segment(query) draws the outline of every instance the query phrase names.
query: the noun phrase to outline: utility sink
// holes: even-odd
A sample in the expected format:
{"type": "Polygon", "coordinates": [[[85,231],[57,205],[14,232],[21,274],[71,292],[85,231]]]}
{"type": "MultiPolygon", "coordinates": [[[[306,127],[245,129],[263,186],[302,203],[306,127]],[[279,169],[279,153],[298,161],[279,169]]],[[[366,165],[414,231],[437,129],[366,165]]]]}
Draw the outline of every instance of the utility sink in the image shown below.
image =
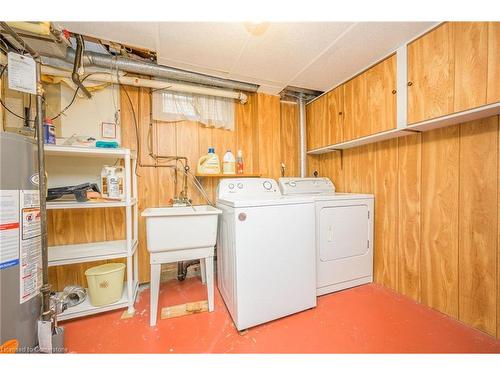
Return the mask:
{"type": "Polygon", "coordinates": [[[201,205],[199,206],[181,206],[150,208],[145,209],[141,214],[146,220],[147,248],[149,252],[154,253],[177,250],[203,248],[215,246],[217,234],[217,226],[218,216],[222,211],[210,205],[201,205]]]}

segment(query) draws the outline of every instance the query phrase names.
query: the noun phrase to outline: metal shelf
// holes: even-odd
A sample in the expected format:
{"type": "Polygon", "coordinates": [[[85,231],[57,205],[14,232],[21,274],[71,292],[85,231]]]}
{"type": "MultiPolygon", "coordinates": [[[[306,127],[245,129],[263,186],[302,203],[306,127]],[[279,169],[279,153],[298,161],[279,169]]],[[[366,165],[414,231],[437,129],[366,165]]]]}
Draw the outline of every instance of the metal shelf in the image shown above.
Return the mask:
{"type": "Polygon", "coordinates": [[[127,249],[127,244],[126,240],[116,240],[114,241],[109,241],[88,243],[54,246],[50,246],[48,251],[49,257],[49,266],[56,266],[102,260],[122,258],[133,255],[137,247],[137,240],[133,241],[130,252],[127,249]]]}
{"type": "MultiPolygon", "coordinates": [[[[68,309],[58,316],[58,320],[61,321],[85,316],[104,312],[129,307],[127,283],[125,281],[121,299],[118,301],[112,304],[96,307],[91,305],[90,302],[89,296],[80,304],[76,306],[72,307],[68,309]]],[[[134,288],[133,295],[133,300],[135,301],[137,295],[138,289],[138,283],[136,282],[133,287],[134,288]]]]}
{"type": "Polygon", "coordinates": [[[134,205],[138,202],[136,198],[132,198],[130,202],[122,201],[116,202],[112,201],[108,202],[95,202],[89,201],[85,202],[69,201],[60,200],[52,201],[47,202],[47,209],[67,209],[90,208],[101,208],[124,207],[129,207],[134,205]]]}

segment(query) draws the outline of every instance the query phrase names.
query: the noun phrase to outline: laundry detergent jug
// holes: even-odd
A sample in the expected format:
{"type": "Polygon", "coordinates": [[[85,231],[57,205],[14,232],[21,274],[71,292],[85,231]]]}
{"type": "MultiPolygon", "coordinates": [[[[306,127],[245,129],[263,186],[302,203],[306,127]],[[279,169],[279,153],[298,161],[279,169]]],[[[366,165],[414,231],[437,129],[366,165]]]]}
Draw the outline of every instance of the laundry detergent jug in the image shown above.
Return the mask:
{"type": "Polygon", "coordinates": [[[208,148],[208,154],[203,156],[198,160],[197,171],[198,174],[220,174],[220,164],[218,156],[215,153],[215,148],[208,148]]]}

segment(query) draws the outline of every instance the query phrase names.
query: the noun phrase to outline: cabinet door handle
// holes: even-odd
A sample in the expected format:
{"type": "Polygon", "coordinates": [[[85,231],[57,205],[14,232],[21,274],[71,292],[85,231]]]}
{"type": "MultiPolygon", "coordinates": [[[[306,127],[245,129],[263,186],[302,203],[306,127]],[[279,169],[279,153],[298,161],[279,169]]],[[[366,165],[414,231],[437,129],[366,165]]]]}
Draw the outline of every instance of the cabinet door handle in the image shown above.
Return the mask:
{"type": "Polygon", "coordinates": [[[340,116],[344,113],[341,111],[337,113],[339,114],[338,115],[340,116]]]}
{"type": "Polygon", "coordinates": [[[397,90],[393,89],[392,92],[392,94],[396,94],[397,92],[397,90]]]}
{"type": "Polygon", "coordinates": [[[409,81],[407,84],[408,86],[412,86],[413,84],[413,82],[409,81]]]}

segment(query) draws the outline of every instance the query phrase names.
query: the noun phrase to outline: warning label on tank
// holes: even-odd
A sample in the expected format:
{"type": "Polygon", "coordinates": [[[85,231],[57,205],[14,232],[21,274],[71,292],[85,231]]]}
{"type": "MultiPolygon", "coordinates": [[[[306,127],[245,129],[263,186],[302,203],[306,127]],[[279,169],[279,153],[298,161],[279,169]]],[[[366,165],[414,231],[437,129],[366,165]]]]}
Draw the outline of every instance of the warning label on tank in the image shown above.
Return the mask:
{"type": "Polygon", "coordinates": [[[8,268],[19,264],[19,233],[20,229],[19,216],[19,190],[0,190],[0,269],[8,268]]]}
{"type": "Polygon", "coordinates": [[[19,195],[20,225],[21,233],[19,245],[20,267],[20,302],[23,303],[38,295],[42,280],[41,237],[41,218],[39,206],[39,190],[22,190],[19,195]]]}

